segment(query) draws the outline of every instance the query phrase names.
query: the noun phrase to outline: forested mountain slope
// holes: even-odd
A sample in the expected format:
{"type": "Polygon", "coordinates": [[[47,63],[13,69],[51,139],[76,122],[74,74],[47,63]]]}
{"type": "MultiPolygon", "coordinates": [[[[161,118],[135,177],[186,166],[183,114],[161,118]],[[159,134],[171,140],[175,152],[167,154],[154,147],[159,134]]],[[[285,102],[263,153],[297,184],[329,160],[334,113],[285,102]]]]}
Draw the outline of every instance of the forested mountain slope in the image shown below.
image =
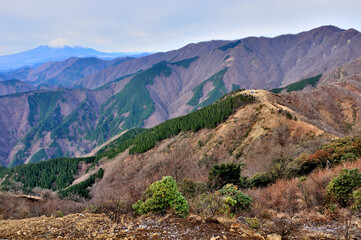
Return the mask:
{"type": "MultiPolygon", "coordinates": [[[[337,81],[349,74],[348,82],[340,82],[318,89],[321,93],[311,93],[312,97],[302,93],[290,93],[289,107],[298,113],[306,116],[311,121],[320,121],[317,126],[333,134],[343,135],[358,124],[358,115],[352,116],[344,121],[340,116],[334,117],[334,112],[346,114],[347,104],[358,111],[359,98],[357,94],[359,81],[357,77],[360,71],[360,33],[352,29],[344,30],[329,25],[294,35],[284,35],[274,38],[254,37],[233,41],[214,41],[190,44],[181,49],[134,59],[118,59],[111,62],[91,58],[83,59],[71,58],[62,62],[50,62],[34,70],[25,69],[17,74],[32,77],[32,81],[41,87],[50,84],[61,84],[89,88],[43,90],[0,97],[0,160],[2,165],[6,166],[38,161],[59,156],[80,156],[89,152],[96,146],[125,130],[136,127],[152,127],[166,120],[181,116],[213,103],[226,93],[239,88],[262,88],[271,89],[290,84],[308,77],[322,76],[319,82],[326,85],[330,81],[337,81]],[[340,67],[343,69],[340,77],[333,77],[340,67]],[[340,106],[338,94],[346,99],[340,106]],[[314,106],[313,97],[320,106],[314,106]],[[308,106],[299,107],[307,102],[308,106]],[[323,114],[322,119],[316,114],[323,114]]],[[[306,81],[302,88],[306,92],[318,84],[310,84],[306,81]]]]}

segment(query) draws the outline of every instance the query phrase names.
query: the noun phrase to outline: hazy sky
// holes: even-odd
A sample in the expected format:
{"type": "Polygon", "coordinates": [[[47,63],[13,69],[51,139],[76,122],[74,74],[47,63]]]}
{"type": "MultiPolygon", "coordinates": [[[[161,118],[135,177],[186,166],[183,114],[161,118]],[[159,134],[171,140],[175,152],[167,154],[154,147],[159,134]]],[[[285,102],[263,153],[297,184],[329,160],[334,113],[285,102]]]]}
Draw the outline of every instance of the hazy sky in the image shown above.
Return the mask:
{"type": "Polygon", "coordinates": [[[361,0],[355,0],[125,0],[0,0],[0,55],[15,53],[33,48],[39,45],[44,45],[57,38],[63,38],[75,45],[94,48],[103,51],[164,51],[179,48],[189,43],[217,39],[233,40],[250,36],[264,36],[271,37],[286,33],[296,33],[324,25],[334,25],[345,29],[352,28],[361,31],[361,0]]]}

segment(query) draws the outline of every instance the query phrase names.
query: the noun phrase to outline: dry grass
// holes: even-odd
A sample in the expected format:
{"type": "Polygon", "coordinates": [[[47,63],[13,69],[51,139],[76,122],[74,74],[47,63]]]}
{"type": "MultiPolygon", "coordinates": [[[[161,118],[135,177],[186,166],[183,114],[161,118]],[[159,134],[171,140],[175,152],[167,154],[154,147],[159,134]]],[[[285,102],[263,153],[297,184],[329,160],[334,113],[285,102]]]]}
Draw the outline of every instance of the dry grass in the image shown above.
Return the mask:
{"type": "Polygon", "coordinates": [[[25,218],[38,217],[43,215],[48,216],[60,214],[65,215],[73,213],[81,212],[85,209],[86,205],[85,203],[73,202],[72,201],[60,200],[56,198],[49,198],[42,201],[33,201],[28,199],[20,198],[5,194],[0,194],[0,219],[21,219],[25,218]]]}
{"type": "Polygon", "coordinates": [[[155,181],[159,180],[164,176],[170,175],[177,181],[181,181],[185,178],[189,178],[196,182],[207,182],[209,169],[215,164],[234,162],[237,163],[242,162],[246,164],[242,175],[252,175],[258,172],[267,171],[272,164],[272,160],[281,156],[292,158],[304,152],[310,152],[314,146],[320,146],[324,141],[331,140],[333,136],[310,124],[303,121],[301,117],[285,106],[281,97],[261,91],[257,91],[260,102],[241,108],[226,121],[214,129],[203,129],[195,133],[186,132],[160,142],[152,149],[142,154],[130,155],[126,153],[120,154],[113,159],[105,162],[102,166],[105,170],[104,178],[94,186],[91,194],[97,203],[102,199],[112,199],[114,195],[121,196],[124,201],[135,202],[148,185],[155,181]],[[281,108],[291,112],[300,120],[295,121],[288,119],[284,114],[277,112],[281,108]]]}
{"type": "Polygon", "coordinates": [[[326,205],[330,202],[326,192],[326,188],[330,181],[340,173],[343,168],[351,169],[356,168],[361,169],[361,158],[356,161],[339,165],[333,168],[316,170],[306,177],[301,178],[285,179],[278,180],[277,182],[265,188],[251,189],[245,192],[252,197],[254,201],[254,211],[257,215],[261,215],[266,211],[273,211],[286,213],[292,216],[303,211],[317,211],[327,213],[326,205]]]}

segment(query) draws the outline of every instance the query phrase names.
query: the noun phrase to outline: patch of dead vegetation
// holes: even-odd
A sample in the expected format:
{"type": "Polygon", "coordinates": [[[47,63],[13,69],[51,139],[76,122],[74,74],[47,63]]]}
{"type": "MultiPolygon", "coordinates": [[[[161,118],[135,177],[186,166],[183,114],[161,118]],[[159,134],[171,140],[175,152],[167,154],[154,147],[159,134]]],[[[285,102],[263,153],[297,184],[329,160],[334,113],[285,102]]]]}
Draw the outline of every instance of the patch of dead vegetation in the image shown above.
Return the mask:
{"type": "Polygon", "coordinates": [[[221,239],[260,240],[264,239],[250,230],[246,230],[239,224],[226,224],[222,223],[217,220],[205,220],[195,216],[188,217],[187,219],[181,219],[168,216],[160,218],[155,216],[151,216],[135,219],[127,217],[121,219],[119,223],[113,222],[103,214],[79,213],[70,215],[63,217],[42,217],[18,220],[8,220],[0,222],[0,237],[4,238],[19,239],[116,239],[194,239],[221,239]]]}
{"type": "Polygon", "coordinates": [[[249,189],[245,192],[252,197],[254,203],[251,215],[259,218],[263,226],[260,232],[267,233],[275,232],[291,239],[298,236],[308,236],[308,239],[344,239],[346,234],[352,235],[357,237],[349,239],[358,239],[361,235],[361,223],[359,218],[360,214],[351,213],[349,209],[342,209],[331,204],[326,189],[331,180],[339,174],[343,168],[350,169],[357,168],[361,170],[361,158],[354,162],[349,162],[332,168],[320,169],[313,172],[309,175],[302,178],[282,179],[267,187],[249,189]],[[283,222],[281,226],[276,226],[278,221],[283,222]],[[286,234],[281,232],[286,230],[290,232],[286,234]]]}

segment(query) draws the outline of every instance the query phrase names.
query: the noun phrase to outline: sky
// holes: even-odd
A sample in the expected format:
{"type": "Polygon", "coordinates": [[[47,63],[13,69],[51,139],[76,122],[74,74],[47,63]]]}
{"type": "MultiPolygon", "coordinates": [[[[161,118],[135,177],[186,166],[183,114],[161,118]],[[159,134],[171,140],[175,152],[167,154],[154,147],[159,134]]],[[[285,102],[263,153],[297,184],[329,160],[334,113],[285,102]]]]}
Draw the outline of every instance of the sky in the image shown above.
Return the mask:
{"type": "Polygon", "coordinates": [[[231,40],[254,36],[274,37],[282,34],[303,32],[324,25],[332,25],[345,29],[353,28],[361,31],[361,0],[355,0],[125,0],[0,0],[0,55],[10,54],[31,49],[40,45],[53,44],[69,44],[93,48],[100,51],[113,52],[156,52],[177,49],[187,44],[216,39],[231,40]]]}

